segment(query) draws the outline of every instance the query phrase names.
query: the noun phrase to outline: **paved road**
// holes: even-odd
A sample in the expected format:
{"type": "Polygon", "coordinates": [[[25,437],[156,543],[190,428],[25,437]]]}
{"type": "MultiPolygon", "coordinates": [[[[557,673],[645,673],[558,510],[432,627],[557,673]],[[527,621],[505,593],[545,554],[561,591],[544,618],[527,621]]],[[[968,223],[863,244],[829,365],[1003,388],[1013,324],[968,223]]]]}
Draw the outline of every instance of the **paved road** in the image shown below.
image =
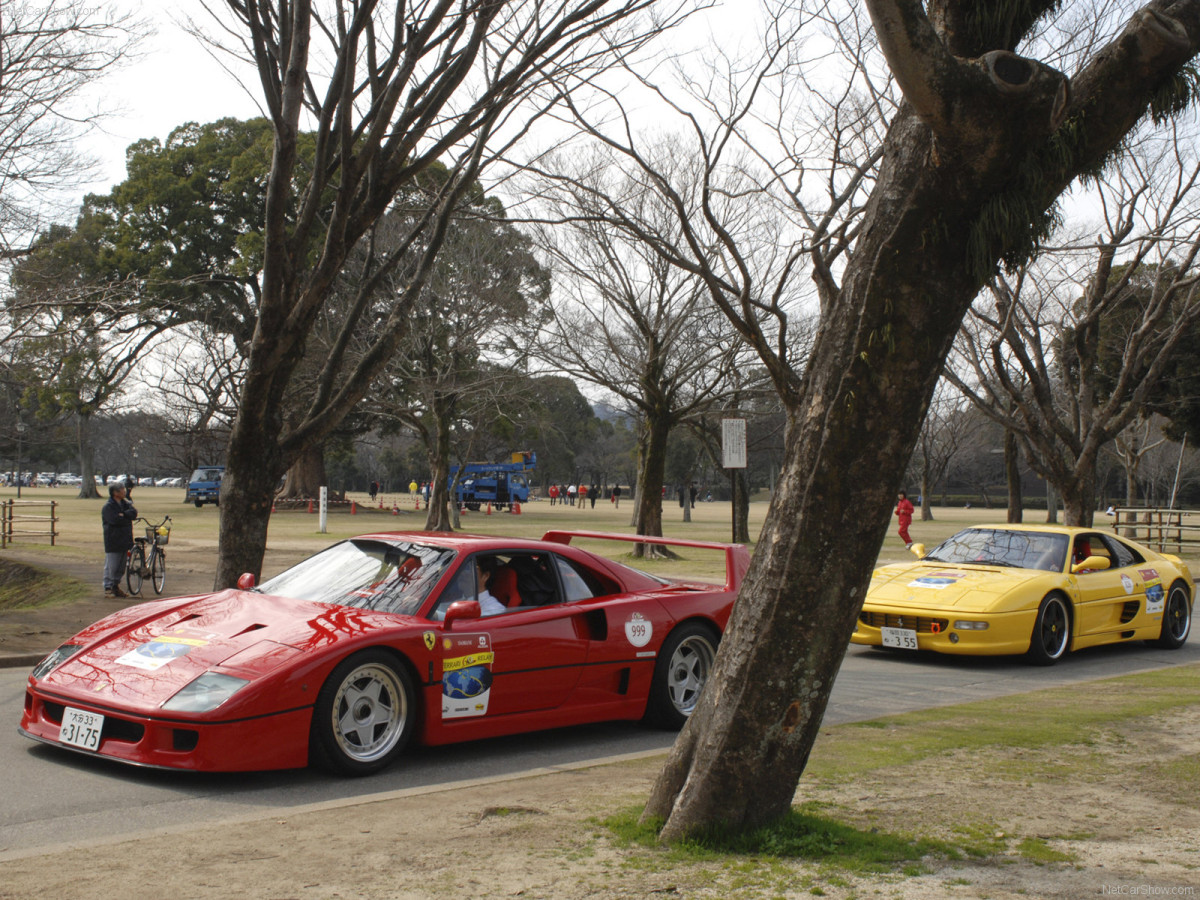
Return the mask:
{"type": "MultiPolygon", "coordinates": [[[[367,779],[341,780],[313,771],[207,776],[134,769],[32,743],[17,733],[25,679],[24,670],[0,670],[0,850],[0,860],[33,854],[38,848],[187,827],[217,821],[276,815],[314,804],[355,802],[383,794],[482,778],[500,778],[631,754],[659,753],[670,745],[673,736],[627,724],[580,727],[539,734],[416,751],[388,771],[367,779]]],[[[1146,670],[1200,662],[1200,642],[1173,653],[1138,645],[1095,649],[1076,654],[1050,669],[1029,667],[1018,660],[953,658],[890,653],[851,647],[836,682],[826,720],[830,724],[869,719],[888,714],[1005,695],[1146,670]]]]}

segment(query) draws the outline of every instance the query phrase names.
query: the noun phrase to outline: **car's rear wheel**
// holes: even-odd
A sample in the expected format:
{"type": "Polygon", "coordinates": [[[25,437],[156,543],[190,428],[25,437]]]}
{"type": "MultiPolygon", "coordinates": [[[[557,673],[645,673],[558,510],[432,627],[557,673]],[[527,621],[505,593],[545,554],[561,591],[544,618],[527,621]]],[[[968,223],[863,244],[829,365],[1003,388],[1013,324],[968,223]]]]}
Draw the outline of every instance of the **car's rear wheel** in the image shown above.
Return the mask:
{"type": "Polygon", "coordinates": [[[383,650],[371,649],[350,656],[336,667],[319,692],[314,710],[312,739],[318,762],[337,774],[355,776],[371,774],[389,765],[405,747],[412,734],[416,715],[415,689],[408,671],[393,655],[383,650]]]}
{"type": "Polygon", "coordinates": [[[1070,638],[1070,615],[1065,598],[1059,594],[1049,594],[1040,604],[1033,628],[1027,657],[1031,663],[1038,665],[1053,665],[1066,653],[1070,638]]]}
{"type": "Polygon", "coordinates": [[[701,692],[712,673],[719,637],[711,627],[697,621],[679,626],[668,635],[658,655],[644,721],[652,726],[676,730],[682,727],[695,708],[701,692]]]}
{"type": "Polygon", "coordinates": [[[1178,649],[1184,645],[1190,632],[1191,609],[1187,590],[1182,583],[1176,582],[1171,588],[1165,603],[1160,635],[1154,643],[1157,647],[1168,649],[1178,649]]]}

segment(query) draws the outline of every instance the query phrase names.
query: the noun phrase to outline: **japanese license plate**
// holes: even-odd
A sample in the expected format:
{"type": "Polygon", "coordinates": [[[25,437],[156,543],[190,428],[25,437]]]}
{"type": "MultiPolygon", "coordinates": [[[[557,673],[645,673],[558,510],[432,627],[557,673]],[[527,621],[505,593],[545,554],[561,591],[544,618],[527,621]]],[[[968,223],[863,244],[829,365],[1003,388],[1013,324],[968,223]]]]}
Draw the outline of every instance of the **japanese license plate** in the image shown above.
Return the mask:
{"type": "Polygon", "coordinates": [[[916,630],[891,627],[881,627],[882,646],[913,650],[918,650],[917,634],[916,630]]]}
{"type": "Polygon", "coordinates": [[[67,707],[64,710],[59,739],[61,743],[93,751],[98,750],[104,719],[103,715],[67,707]]]}

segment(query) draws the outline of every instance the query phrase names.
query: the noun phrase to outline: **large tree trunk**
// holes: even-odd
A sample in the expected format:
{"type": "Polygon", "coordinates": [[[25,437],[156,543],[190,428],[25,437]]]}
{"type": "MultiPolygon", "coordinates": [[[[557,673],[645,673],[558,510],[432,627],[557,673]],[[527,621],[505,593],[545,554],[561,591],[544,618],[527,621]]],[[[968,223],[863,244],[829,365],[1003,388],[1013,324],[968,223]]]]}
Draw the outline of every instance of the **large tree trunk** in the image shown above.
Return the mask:
{"type": "Polygon", "coordinates": [[[284,485],[279,495],[279,499],[317,499],[321,487],[326,486],[328,482],[324,461],[324,445],[314,445],[304,449],[293,464],[289,468],[285,477],[284,485]]]}
{"type": "Polygon", "coordinates": [[[784,464],[759,544],[719,653],[712,682],[721,688],[704,692],[652,791],[645,815],[667,820],[662,835],[667,841],[719,820],[747,828],[776,819],[787,811],[822,720],[831,688],[852,633],[905,470],[956,328],[978,286],[963,270],[963,236],[970,233],[971,203],[946,204],[936,169],[928,165],[928,134],[918,120],[905,110],[892,127],[896,152],[883,167],[878,195],[891,195],[887,205],[875,199],[865,240],[879,242],[878,251],[861,250],[847,271],[841,304],[822,319],[798,398],[789,415],[784,464]],[[936,235],[922,224],[940,219],[936,235]]]}
{"type": "MultiPolygon", "coordinates": [[[[645,451],[640,457],[641,467],[638,476],[637,512],[635,522],[635,533],[648,536],[662,536],[663,491],[667,444],[670,427],[665,421],[647,419],[645,427],[645,451]]],[[[655,545],[636,544],[634,556],[656,555],[660,552],[655,545]]]]}
{"type": "Polygon", "coordinates": [[[91,417],[82,413],[76,413],[77,433],[77,441],[82,481],[77,495],[77,499],[98,499],[100,495],[95,480],[95,473],[94,456],[90,440],[91,417]]]}
{"type": "Polygon", "coordinates": [[[1095,509],[1096,479],[1094,461],[1089,462],[1081,459],[1078,468],[1080,473],[1075,480],[1060,486],[1064,511],[1064,524],[1070,526],[1092,527],[1095,509]]]}
{"type": "Polygon", "coordinates": [[[450,426],[454,402],[440,397],[430,402],[430,414],[434,420],[433,446],[428,448],[427,455],[431,477],[431,490],[427,510],[425,530],[447,532],[454,530],[449,507],[451,500],[449,490],[450,426]]]}
{"type": "Polygon", "coordinates": [[[1021,476],[1019,464],[1019,453],[1016,436],[1011,430],[1006,430],[1004,438],[1004,452],[1006,479],[1008,490],[1008,509],[1007,522],[1012,523],[1021,523],[1023,515],[1023,499],[1021,487],[1021,476]]]}
{"type": "Polygon", "coordinates": [[[750,542],[749,527],[749,511],[750,497],[749,484],[746,469],[732,469],[731,486],[732,520],[732,542],[745,544],[750,542]]]}
{"type": "MultiPolygon", "coordinates": [[[[221,483],[218,559],[214,590],[234,586],[242,573],[260,574],[276,484],[288,467],[278,442],[280,421],[271,422],[264,416],[245,414],[236,416],[226,456],[226,471],[221,483]]],[[[243,392],[244,403],[249,392],[243,392]]]]}

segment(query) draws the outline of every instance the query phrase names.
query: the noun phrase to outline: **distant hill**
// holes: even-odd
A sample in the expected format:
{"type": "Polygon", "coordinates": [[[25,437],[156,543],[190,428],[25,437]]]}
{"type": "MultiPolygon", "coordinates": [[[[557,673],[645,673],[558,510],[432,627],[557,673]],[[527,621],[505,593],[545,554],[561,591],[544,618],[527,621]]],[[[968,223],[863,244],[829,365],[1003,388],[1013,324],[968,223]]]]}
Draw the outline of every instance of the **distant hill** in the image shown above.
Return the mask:
{"type": "Polygon", "coordinates": [[[629,414],[623,409],[611,405],[602,401],[598,401],[591,404],[594,413],[596,417],[602,420],[612,422],[622,422],[628,424],[631,418],[629,414]]]}

